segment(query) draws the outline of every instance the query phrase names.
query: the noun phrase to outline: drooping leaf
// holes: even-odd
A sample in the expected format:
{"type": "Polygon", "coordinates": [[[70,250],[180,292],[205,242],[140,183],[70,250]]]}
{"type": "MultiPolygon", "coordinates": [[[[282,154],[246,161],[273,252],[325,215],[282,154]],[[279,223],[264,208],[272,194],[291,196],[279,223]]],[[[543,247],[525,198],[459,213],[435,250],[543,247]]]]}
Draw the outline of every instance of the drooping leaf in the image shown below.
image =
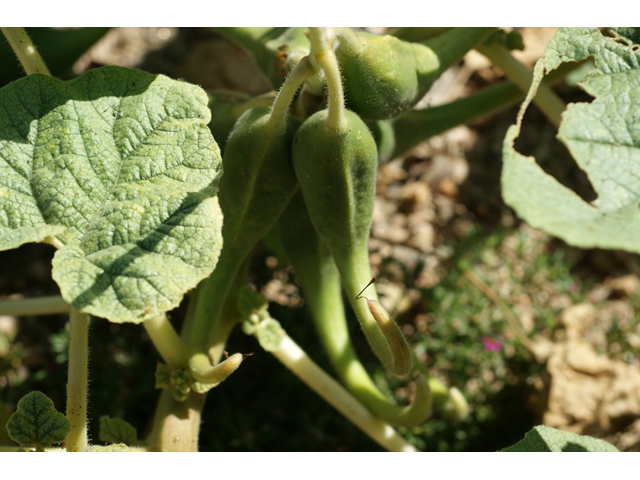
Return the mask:
{"type": "Polygon", "coordinates": [[[545,426],[536,426],[525,435],[524,439],[511,447],[500,450],[503,452],[618,452],[619,450],[611,444],[605,441],[589,436],[580,435],[545,426]]]}
{"type": "Polygon", "coordinates": [[[102,442],[114,444],[121,443],[131,446],[136,445],[139,443],[136,429],[129,423],[119,418],[112,418],[106,415],[100,417],[99,437],[102,442]]]}
{"type": "Polygon", "coordinates": [[[41,448],[48,447],[53,444],[59,444],[63,442],[71,430],[71,423],[64,415],[56,410],[54,404],[47,396],[40,392],[34,391],[24,396],[18,403],[16,412],[11,415],[6,426],[10,438],[24,447],[32,447],[41,448]]]}
{"type": "Polygon", "coordinates": [[[595,28],[561,28],[545,48],[545,57],[536,64],[533,84],[520,112],[518,123],[508,130],[503,147],[502,191],[505,202],[530,224],[577,246],[623,249],[640,253],[640,129],[640,51],[605,35],[595,28]],[[583,60],[588,57],[594,58],[596,68],[588,77],[582,88],[596,98],[590,103],[570,104],[564,114],[558,137],[566,145],[578,164],[587,174],[599,198],[591,204],[586,202],[573,192],[545,173],[532,158],[521,155],[512,146],[519,133],[521,119],[544,74],[558,67],[562,62],[583,60]]]}
{"type": "Polygon", "coordinates": [[[219,150],[207,126],[210,119],[207,94],[198,87],[161,76],[119,67],[106,67],[90,71],[78,79],[66,82],[42,75],[31,75],[0,90],[0,251],[55,235],[65,246],[56,252],[53,262],[53,277],[60,287],[62,295],[75,309],[118,322],[139,322],[177,306],[185,293],[213,271],[220,251],[222,217],[217,198],[217,186],[221,171],[219,150]]]}

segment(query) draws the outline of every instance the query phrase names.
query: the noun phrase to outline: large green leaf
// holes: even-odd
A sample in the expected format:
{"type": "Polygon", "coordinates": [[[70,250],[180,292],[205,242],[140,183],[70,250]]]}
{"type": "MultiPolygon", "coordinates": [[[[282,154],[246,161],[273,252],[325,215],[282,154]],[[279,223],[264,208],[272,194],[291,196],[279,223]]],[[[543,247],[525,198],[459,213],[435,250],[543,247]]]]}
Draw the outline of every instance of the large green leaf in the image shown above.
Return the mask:
{"type": "Polygon", "coordinates": [[[640,252],[640,113],[640,54],[630,41],[620,35],[615,38],[604,35],[596,28],[561,28],[545,48],[545,57],[536,64],[533,84],[518,117],[518,123],[508,130],[503,146],[504,164],[502,175],[502,185],[504,201],[514,208],[519,215],[532,225],[577,246],[611,248],[640,252]],[[521,155],[512,146],[520,131],[521,119],[544,74],[556,68],[563,62],[582,60],[593,56],[596,69],[588,75],[583,87],[595,99],[590,103],[570,104],[564,114],[558,137],[568,148],[579,166],[586,172],[598,197],[592,204],[588,203],[543,171],[533,158],[521,155]]]}
{"type": "Polygon", "coordinates": [[[214,269],[221,247],[222,216],[216,196],[221,169],[219,150],[207,126],[210,119],[207,94],[198,87],[161,76],[119,67],[103,67],[66,83],[44,75],[31,75],[0,89],[0,250],[14,248],[25,242],[39,241],[54,234],[65,246],[57,251],[53,260],[53,277],[60,287],[62,295],[75,309],[103,317],[115,322],[139,322],[177,306],[185,292],[194,287],[214,269]]]}
{"type": "Polygon", "coordinates": [[[511,447],[503,449],[502,452],[619,452],[617,448],[608,442],[588,436],[580,435],[544,426],[536,426],[526,434],[524,439],[511,447]]]}

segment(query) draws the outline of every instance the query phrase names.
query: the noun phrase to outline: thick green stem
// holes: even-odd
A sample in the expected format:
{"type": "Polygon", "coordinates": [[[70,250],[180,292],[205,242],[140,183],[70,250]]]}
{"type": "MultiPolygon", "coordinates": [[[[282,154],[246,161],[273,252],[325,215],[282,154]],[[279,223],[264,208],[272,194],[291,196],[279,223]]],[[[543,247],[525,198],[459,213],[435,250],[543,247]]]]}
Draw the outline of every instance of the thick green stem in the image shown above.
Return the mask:
{"type": "Polygon", "coordinates": [[[338,62],[333,47],[333,39],[328,28],[317,27],[309,27],[309,36],[311,44],[311,54],[313,58],[324,71],[327,83],[329,93],[328,110],[328,114],[325,121],[325,127],[328,132],[338,135],[345,132],[348,128],[348,123],[344,113],[344,91],[338,62]]]}
{"type": "MultiPolygon", "coordinates": [[[[164,389],[161,396],[154,418],[153,429],[148,441],[150,450],[163,451],[197,451],[201,414],[201,410],[204,405],[206,396],[192,391],[185,402],[179,402],[174,399],[169,389],[164,389]]],[[[227,278],[227,283],[231,284],[230,291],[222,309],[221,317],[224,321],[209,322],[210,331],[206,332],[215,339],[215,351],[211,351],[207,365],[209,371],[213,369],[212,364],[217,366],[222,356],[225,344],[231,331],[239,318],[236,292],[245,282],[249,258],[240,267],[238,273],[233,281],[227,278]]],[[[206,290],[202,285],[196,292],[192,293],[190,303],[181,334],[182,339],[187,342],[191,340],[193,332],[193,324],[198,313],[198,304],[202,308],[208,304],[198,303],[198,299],[206,290]]],[[[227,366],[231,366],[237,359],[232,362],[227,366]]],[[[218,297],[217,302],[223,302],[218,297]]],[[[216,298],[212,302],[216,304],[216,298]]]]}
{"type": "Polygon", "coordinates": [[[0,301],[0,315],[26,316],[33,315],[50,315],[70,312],[70,305],[60,296],[56,295],[44,297],[23,299],[15,300],[6,300],[0,301]]]}
{"type": "Polygon", "coordinates": [[[192,359],[197,355],[196,361],[198,370],[202,367],[207,356],[208,343],[211,332],[214,327],[221,319],[221,315],[226,297],[231,289],[232,283],[231,279],[235,278],[237,271],[240,266],[233,254],[229,254],[223,250],[215,269],[210,276],[199,285],[194,315],[190,330],[190,336],[188,340],[189,353],[192,359]]]}
{"type": "Polygon", "coordinates": [[[274,356],[319,395],[382,447],[390,451],[405,452],[416,451],[416,449],[397,433],[392,427],[370,413],[361,403],[310,359],[304,351],[289,337],[285,335],[278,349],[271,352],[274,356]]]}
{"type": "Polygon", "coordinates": [[[1,27],[2,32],[8,41],[11,47],[18,58],[27,75],[35,73],[38,73],[50,76],[51,75],[40,55],[23,27],[1,27]]]}
{"type": "MultiPolygon", "coordinates": [[[[528,92],[533,80],[533,73],[529,70],[521,63],[503,46],[499,44],[481,44],[476,47],[477,51],[485,56],[504,71],[505,75],[519,87],[524,93],[528,92]]],[[[567,106],[564,103],[553,91],[549,85],[541,82],[536,95],[533,99],[534,104],[539,108],[553,125],[558,128],[561,122],[561,116],[567,106]]]]}
{"type": "Polygon", "coordinates": [[[87,427],[87,405],[88,383],[88,338],[89,322],[88,315],[72,309],[70,315],[69,350],[69,360],[67,390],[67,402],[66,415],[71,423],[71,431],[67,437],[66,442],[67,451],[76,452],[84,450],[88,446],[87,427]]]}
{"type": "Polygon", "coordinates": [[[284,133],[286,126],[286,117],[293,98],[303,82],[317,73],[313,65],[307,55],[300,60],[296,66],[287,77],[282,87],[278,93],[269,118],[265,126],[268,133],[275,136],[284,133]]]}
{"type": "Polygon", "coordinates": [[[173,369],[182,368],[187,368],[189,359],[186,347],[171,324],[165,313],[145,321],[143,324],[152,341],[167,365],[173,369]]]}
{"type": "Polygon", "coordinates": [[[163,389],[154,418],[153,429],[147,440],[147,444],[150,451],[171,452],[198,452],[198,441],[201,419],[201,412],[205,402],[206,395],[196,393],[192,391],[186,401],[178,402],[172,397],[171,389],[163,389]]]}

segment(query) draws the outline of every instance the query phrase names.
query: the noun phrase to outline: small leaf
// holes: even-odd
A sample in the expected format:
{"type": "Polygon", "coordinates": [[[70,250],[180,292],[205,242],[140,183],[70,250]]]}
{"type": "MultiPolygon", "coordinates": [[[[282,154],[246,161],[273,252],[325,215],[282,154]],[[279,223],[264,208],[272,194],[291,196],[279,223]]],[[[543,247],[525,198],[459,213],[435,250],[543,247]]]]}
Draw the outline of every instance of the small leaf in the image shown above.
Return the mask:
{"type": "Polygon", "coordinates": [[[525,438],[513,446],[502,450],[502,452],[618,452],[619,450],[608,442],[593,437],[580,435],[544,426],[537,426],[525,435],[525,438]]]}
{"type": "Polygon", "coordinates": [[[18,401],[17,410],[9,419],[7,423],[7,429],[9,436],[23,447],[29,447],[34,446],[39,449],[63,442],[71,430],[71,422],[61,413],[57,412],[52,401],[47,396],[40,392],[31,392],[18,401]]]}
{"type": "Polygon", "coordinates": [[[112,418],[106,415],[100,417],[100,424],[99,435],[100,441],[107,443],[122,443],[128,445],[136,445],[139,443],[136,429],[129,423],[119,418],[112,418]]]}

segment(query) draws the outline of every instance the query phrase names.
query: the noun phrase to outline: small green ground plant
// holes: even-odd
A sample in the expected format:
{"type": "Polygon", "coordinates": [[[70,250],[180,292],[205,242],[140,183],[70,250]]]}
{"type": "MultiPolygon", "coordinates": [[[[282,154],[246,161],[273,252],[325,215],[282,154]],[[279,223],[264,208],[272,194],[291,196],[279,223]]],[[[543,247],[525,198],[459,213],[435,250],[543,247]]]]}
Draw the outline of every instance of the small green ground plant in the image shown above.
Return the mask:
{"type": "MultiPolygon", "coordinates": [[[[2,302],[0,312],[17,315],[70,311],[66,415],[56,412],[46,395],[34,391],[23,398],[7,424],[8,435],[22,447],[41,451],[63,443],[65,451],[197,451],[204,399],[246,362],[248,354],[228,352],[229,336],[241,329],[378,444],[391,452],[416,450],[395,428],[417,427],[427,421],[434,410],[454,420],[465,417],[469,408],[460,390],[428,375],[392,318],[379,304],[369,262],[368,246],[378,165],[403,153],[428,137],[516,103],[534,81],[527,103],[533,100],[556,127],[565,107],[549,85],[566,74],[568,67],[541,83],[539,66],[535,77],[508,52],[518,38],[493,28],[397,29],[393,35],[372,35],[345,28],[225,28],[219,30],[251,53],[277,93],[251,98],[235,93],[206,92],[194,85],[141,71],[112,66],[96,69],[68,82],[53,78],[23,28],[1,29],[28,75],[0,89],[0,249],[9,250],[34,241],[53,245],[52,275],[60,289],[61,297],[2,302]],[[155,387],[161,390],[150,433],[144,438],[126,421],[101,415],[98,446],[87,435],[89,317],[142,325],[162,358],[155,370],[155,387]],[[252,250],[266,236],[296,272],[322,347],[339,381],[319,367],[273,316],[265,296],[246,283],[252,250]],[[474,48],[503,69],[511,81],[443,106],[412,110],[442,73],[474,48]],[[397,405],[382,392],[358,359],[348,327],[343,291],[373,353],[398,381],[414,383],[415,395],[409,405],[397,405]],[[189,304],[179,333],[166,313],[178,307],[186,295],[189,304]]],[[[511,451],[600,450],[614,449],[603,442],[539,426],[511,451]]],[[[505,197],[527,219],[511,193],[508,169],[516,157],[505,148],[505,197]]],[[[605,37],[625,51],[619,55],[628,61],[634,32],[605,37]]],[[[587,41],[585,31],[563,29],[554,43],[587,41]]],[[[636,207],[632,197],[616,195],[610,207],[617,220],[620,209],[636,207]]],[[[553,197],[536,209],[553,209],[553,197]]],[[[595,29],[589,39],[605,34],[595,29]]]]}

